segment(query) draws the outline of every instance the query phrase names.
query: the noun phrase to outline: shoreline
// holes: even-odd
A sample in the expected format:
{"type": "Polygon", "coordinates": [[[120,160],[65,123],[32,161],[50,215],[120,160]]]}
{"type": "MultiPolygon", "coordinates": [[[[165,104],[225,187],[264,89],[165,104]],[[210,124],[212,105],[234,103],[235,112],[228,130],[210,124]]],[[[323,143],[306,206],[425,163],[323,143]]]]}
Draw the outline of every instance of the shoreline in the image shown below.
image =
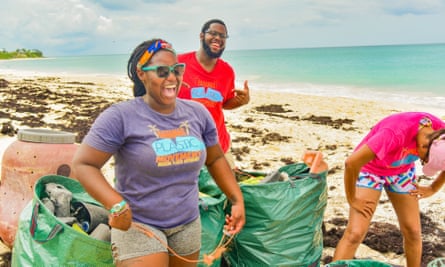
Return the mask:
{"type": "MultiPolygon", "coordinates": [[[[378,86],[376,87],[364,85],[340,84],[334,84],[303,82],[293,82],[287,83],[270,81],[265,83],[256,77],[249,75],[246,76],[238,75],[235,85],[238,88],[242,88],[244,80],[249,80],[250,87],[259,91],[263,91],[281,95],[287,95],[316,96],[334,98],[348,98],[355,99],[359,101],[369,101],[393,104],[397,108],[407,106],[407,109],[440,110],[445,106],[445,96],[441,90],[437,91],[437,88],[431,88],[432,91],[425,92],[425,88],[417,88],[413,91],[409,87],[404,89],[395,87],[391,89],[391,85],[384,87],[378,86]]],[[[57,69],[44,71],[38,71],[34,68],[28,70],[7,68],[2,68],[0,63],[0,76],[7,75],[14,79],[22,77],[62,77],[66,79],[72,79],[76,77],[80,80],[101,81],[109,78],[118,80],[126,85],[130,85],[130,82],[125,71],[108,73],[98,72],[89,72],[84,69],[80,70],[67,68],[65,71],[57,69]]],[[[52,60],[52,58],[43,58],[46,60],[52,60]]]]}
{"type": "MultiPolygon", "coordinates": [[[[306,95],[294,93],[279,93],[256,89],[251,85],[251,100],[249,104],[235,110],[225,111],[227,125],[231,135],[236,164],[240,169],[267,172],[272,171],[290,162],[300,162],[304,150],[320,150],[329,166],[328,183],[328,203],[325,214],[325,221],[328,229],[342,228],[335,224],[335,218],[347,219],[348,206],[344,198],[343,187],[343,162],[357,144],[375,122],[392,113],[403,111],[427,111],[445,120],[445,109],[441,109],[381,101],[372,101],[341,97],[306,95]]],[[[131,85],[129,78],[111,75],[98,77],[93,75],[31,75],[27,73],[13,74],[0,72],[0,78],[10,82],[6,88],[0,88],[0,96],[3,100],[0,104],[0,123],[10,122],[14,128],[43,127],[56,128],[62,130],[73,130],[80,136],[86,133],[94,117],[109,104],[127,99],[132,98],[131,85]],[[37,98],[45,103],[36,103],[37,98]]],[[[440,230],[445,232],[445,223],[440,213],[445,207],[445,190],[443,189],[435,195],[420,202],[421,210],[435,222],[440,230]]],[[[398,225],[394,212],[385,194],[382,194],[382,204],[378,206],[373,221],[398,225]]],[[[375,254],[374,259],[403,265],[403,257],[394,253],[379,253],[365,246],[362,254],[356,256],[365,258],[375,254]]],[[[6,140],[11,141],[15,138],[0,134],[0,148],[7,148],[6,140]]],[[[333,247],[327,247],[324,254],[328,256],[333,254],[333,247]]],[[[112,167],[106,170],[107,178],[112,179],[112,167]]]]}

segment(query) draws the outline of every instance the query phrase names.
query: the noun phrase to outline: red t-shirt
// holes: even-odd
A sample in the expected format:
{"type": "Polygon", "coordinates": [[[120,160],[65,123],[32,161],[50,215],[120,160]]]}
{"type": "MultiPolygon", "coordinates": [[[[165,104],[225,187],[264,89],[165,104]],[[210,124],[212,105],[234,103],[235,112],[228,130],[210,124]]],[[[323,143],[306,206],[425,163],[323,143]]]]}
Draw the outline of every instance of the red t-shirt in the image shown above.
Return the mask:
{"type": "Polygon", "coordinates": [[[226,62],[219,58],[214,68],[211,72],[206,71],[198,62],[196,56],[196,52],[190,52],[184,54],[178,55],[178,62],[186,64],[183,80],[183,84],[178,94],[178,98],[191,99],[201,103],[209,110],[215,122],[218,133],[220,145],[225,153],[228,151],[230,143],[230,136],[225,125],[225,120],[223,110],[223,104],[228,100],[234,97],[234,83],[235,75],[232,67],[226,62]]]}

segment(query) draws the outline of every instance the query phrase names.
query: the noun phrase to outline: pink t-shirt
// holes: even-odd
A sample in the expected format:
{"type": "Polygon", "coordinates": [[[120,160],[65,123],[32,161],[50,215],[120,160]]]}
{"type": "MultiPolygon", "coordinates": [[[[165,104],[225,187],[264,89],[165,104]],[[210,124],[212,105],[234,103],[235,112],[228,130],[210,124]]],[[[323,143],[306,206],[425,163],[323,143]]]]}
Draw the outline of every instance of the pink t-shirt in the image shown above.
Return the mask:
{"type": "Polygon", "coordinates": [[[220,144],[224,152],[228,151],[230,143],[230,137],[225,124],[225,120],[223,112],[223,104],[228,100],[234,97],[234,83],[235,75],[232,67],[227,63],[221,59],[218,59],[214,68],[211,72],[207,72],[199,63],[196,58],[196,52],[191,52],[179,55],[178,56],[178,62],[187,64],[183,79],[183,85],[178,94],[178,98],[191,99],[201,103],[209,110],[216,124],[220,144]]]}
{"type": "Polygon", "coordinates": [[[417,150],[417,143],[416,138],[421,121],[430,120],[434,130],[445,128],[445,122],[431,114],[423,112],[403,112],[388,116],[377,123],[365,137],[357,147],[356,150],[365,144],[376,154],[376,158],[369,162],[362,168],[361,172],[368,172],[382,176],[387,176],[396,175],[405,172],[410,168],[414,166],[414,162],[419,158],[417,150]]]}

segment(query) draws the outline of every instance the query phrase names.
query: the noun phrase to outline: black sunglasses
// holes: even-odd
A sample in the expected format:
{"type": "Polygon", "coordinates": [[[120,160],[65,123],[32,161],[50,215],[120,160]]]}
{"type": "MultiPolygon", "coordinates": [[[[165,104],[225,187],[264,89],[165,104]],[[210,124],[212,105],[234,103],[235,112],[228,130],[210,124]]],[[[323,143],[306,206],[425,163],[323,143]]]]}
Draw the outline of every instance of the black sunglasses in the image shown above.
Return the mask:
{"type": "Polygon", "coordinates": [[[161,78],[166,78],[170,75],[171,71],[176,77],[182,76],[184,74],[185,68],[185,63],[177,63],[177,64],[170,66],[146,66],[141,68],[142,71],[155,71],[158,77],[161,78]]]}

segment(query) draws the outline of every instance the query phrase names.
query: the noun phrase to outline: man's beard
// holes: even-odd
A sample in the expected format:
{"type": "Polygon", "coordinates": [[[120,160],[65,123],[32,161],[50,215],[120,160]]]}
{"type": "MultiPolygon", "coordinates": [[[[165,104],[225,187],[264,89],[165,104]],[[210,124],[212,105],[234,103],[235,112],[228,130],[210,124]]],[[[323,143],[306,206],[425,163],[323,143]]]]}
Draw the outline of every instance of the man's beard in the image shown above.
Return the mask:
{"type": "Polygon", "coordinates": [[[221,56],[223,53],[225,48],[221,49],[220,51],[216,53],[212,52],[210,46],[204,41],[206,40],[202,40],[202,46],[207,55],[211,58],[217,58],[221,57],[221,56]]]}

